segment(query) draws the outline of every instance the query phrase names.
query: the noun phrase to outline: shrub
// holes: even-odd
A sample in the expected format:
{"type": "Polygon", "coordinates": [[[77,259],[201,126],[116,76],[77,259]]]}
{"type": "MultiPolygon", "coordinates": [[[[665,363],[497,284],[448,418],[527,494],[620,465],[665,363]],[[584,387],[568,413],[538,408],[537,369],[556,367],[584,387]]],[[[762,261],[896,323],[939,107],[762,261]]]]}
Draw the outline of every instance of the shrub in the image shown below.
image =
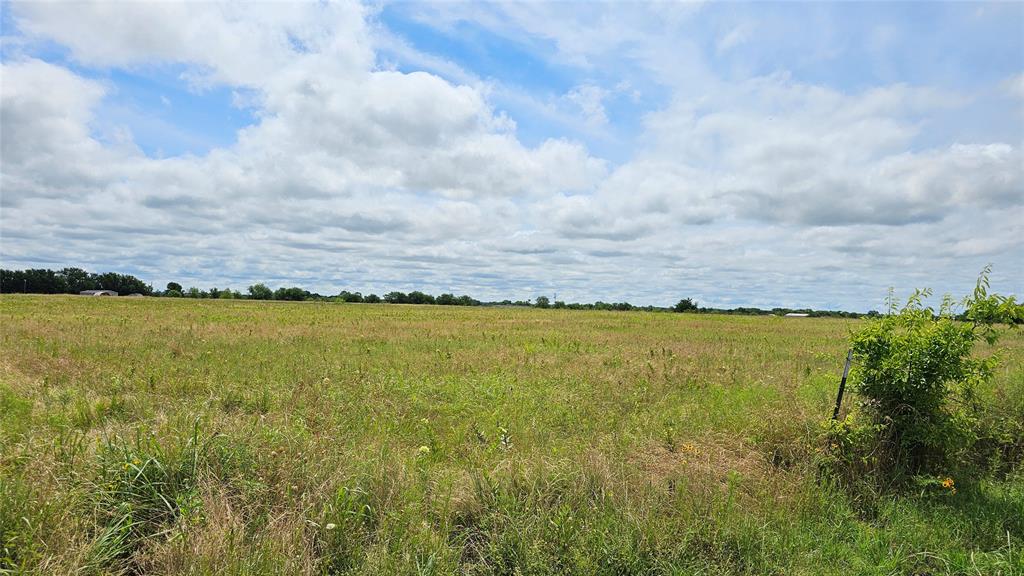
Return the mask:
{"type": "Polygon", "coordinates": [[[979,279],[974,293],[960,302],[964,312],[956,314],[957,303],[947,295],[938,311],[923,304],[931,291],[919,289],[899,311],[891,303],[889,314],[871,322],[851,337],[855,364],[851,374],[851,384],[862,400],[845,422],[832,424],[832,447],[847,464],[856,464],[886,481],[898,481],[909,476],[945,473],[955,463],[967,460],[968,452],[978,440],[978,388],[990,378],[999,358],[995,354],[982,358],[974,355],[974,345],[979,339],[994,344],[998,336],[996,325],[1001,322],[1013,324],[1021,309],[1012,298],[988,294],[988,271],[986,267],[979,279]]]}

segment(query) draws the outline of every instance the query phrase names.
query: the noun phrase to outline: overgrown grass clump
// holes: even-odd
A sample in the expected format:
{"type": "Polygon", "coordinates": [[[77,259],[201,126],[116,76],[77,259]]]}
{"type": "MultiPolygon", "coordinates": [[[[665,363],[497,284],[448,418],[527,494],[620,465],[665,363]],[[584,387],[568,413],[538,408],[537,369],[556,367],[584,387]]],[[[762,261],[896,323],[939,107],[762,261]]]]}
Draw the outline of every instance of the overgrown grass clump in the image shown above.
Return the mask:
{"type": "Polygon", "coordinates": [[[185,444],[166,446],[137,430],[132,442],[122,438],[107,439],[100,447],[96,455],[97,470],[93,477],[85,479],[84,488],[91,501],[98,529],[88,554],[86,566],[129,568],[132,555],[145,546],[148,540],[161,537],[172,538],[183,534],[186,527],[203,521],[201,500],[198,492],[201,452],[197,422],[193,433],[185,444]]]}
{"type": "Polygon", "coordinates": [[[935,485],[906,484],[898,491],[870,482],[859,492],[839,475],[821,475],[822,464],[871,454],[857,451],[880,438],[864,412],[863,440],[849,435],[831,439],[852,444],[846,452],[824,442],[820,424],[829,415],[849,337],[868,325],[855,320],[762,318],[480,308],[5,296],[0,297],[0,565],[2,573],[69,574],[1024,574],[1024,474],[1021,467],[1021,417],[1024,398],[1024,335],[1009,331],[1000,342],[997,365],[985,344],[963,359],[987,365],[985,377],[972,385],[971,447],[920,460],[935,485]],[[939,462],[957,489],[944,488],[931,462],[939,462]],[[967,454],[971,467],[948,468],[967,454]]]}

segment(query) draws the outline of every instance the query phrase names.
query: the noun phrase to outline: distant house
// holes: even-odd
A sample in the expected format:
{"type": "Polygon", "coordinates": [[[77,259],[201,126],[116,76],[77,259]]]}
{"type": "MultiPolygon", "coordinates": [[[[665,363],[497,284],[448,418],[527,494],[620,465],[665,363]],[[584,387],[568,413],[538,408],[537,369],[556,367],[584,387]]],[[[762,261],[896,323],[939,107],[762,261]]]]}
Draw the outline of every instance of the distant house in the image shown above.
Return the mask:
{"type": "Polygon", "coordinates": [[[144,297],[144,295],[140,293],[130,293],[132,294],[128,294],[127,297],[144,297]]]}
{"type": "Polygon", "coordinates": [[[788,313],[784,315],[786,316],[784,317],[807,317],[810,315],[806,313],[788,313]]]}
{"type": "Polygon", "coordinates": [[[118,292],[110,290],[86,290],[80,292],[80,295],[91,296],[118,296],[118,292]]]}

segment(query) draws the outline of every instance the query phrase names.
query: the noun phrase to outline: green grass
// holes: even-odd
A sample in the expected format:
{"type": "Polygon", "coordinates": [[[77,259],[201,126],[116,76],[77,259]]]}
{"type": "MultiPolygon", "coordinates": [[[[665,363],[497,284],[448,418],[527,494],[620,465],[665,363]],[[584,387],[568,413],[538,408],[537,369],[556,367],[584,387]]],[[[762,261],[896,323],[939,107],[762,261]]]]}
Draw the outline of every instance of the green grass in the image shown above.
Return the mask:
{"type": "MultiPolygon", "coordinates": [[[[514,309],[62,297],[2,296],[0,305],[0,571],[63,574],[1024,574],[1024,477],[1019,462],[1001,463],[999,474],[982,480],[953,470],[959,491],[880,497],[867,509],[818,476],[822,421],[829,416],[853,320],[809,319],[514,309]]],[[[1001,341],[1003,362],[985,397],[1011,419],[1024,414],[1024,334],[1016,332],[1001,341]]]]}

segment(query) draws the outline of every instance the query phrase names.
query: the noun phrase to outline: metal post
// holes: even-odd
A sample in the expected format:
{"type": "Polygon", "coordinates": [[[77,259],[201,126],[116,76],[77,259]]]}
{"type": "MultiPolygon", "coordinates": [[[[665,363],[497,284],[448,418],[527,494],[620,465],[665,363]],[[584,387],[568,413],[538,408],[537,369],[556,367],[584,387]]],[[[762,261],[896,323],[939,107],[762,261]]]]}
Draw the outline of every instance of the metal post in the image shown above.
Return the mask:
{"type": "Polygon", "coordinates": [[[844,368],[843,373],[839,387],[833,414],[832,419],[833,421],[838,420],[841,404],[848,375],[852,359],[852,349],[850,349],[847,355],[844,368]]]}

